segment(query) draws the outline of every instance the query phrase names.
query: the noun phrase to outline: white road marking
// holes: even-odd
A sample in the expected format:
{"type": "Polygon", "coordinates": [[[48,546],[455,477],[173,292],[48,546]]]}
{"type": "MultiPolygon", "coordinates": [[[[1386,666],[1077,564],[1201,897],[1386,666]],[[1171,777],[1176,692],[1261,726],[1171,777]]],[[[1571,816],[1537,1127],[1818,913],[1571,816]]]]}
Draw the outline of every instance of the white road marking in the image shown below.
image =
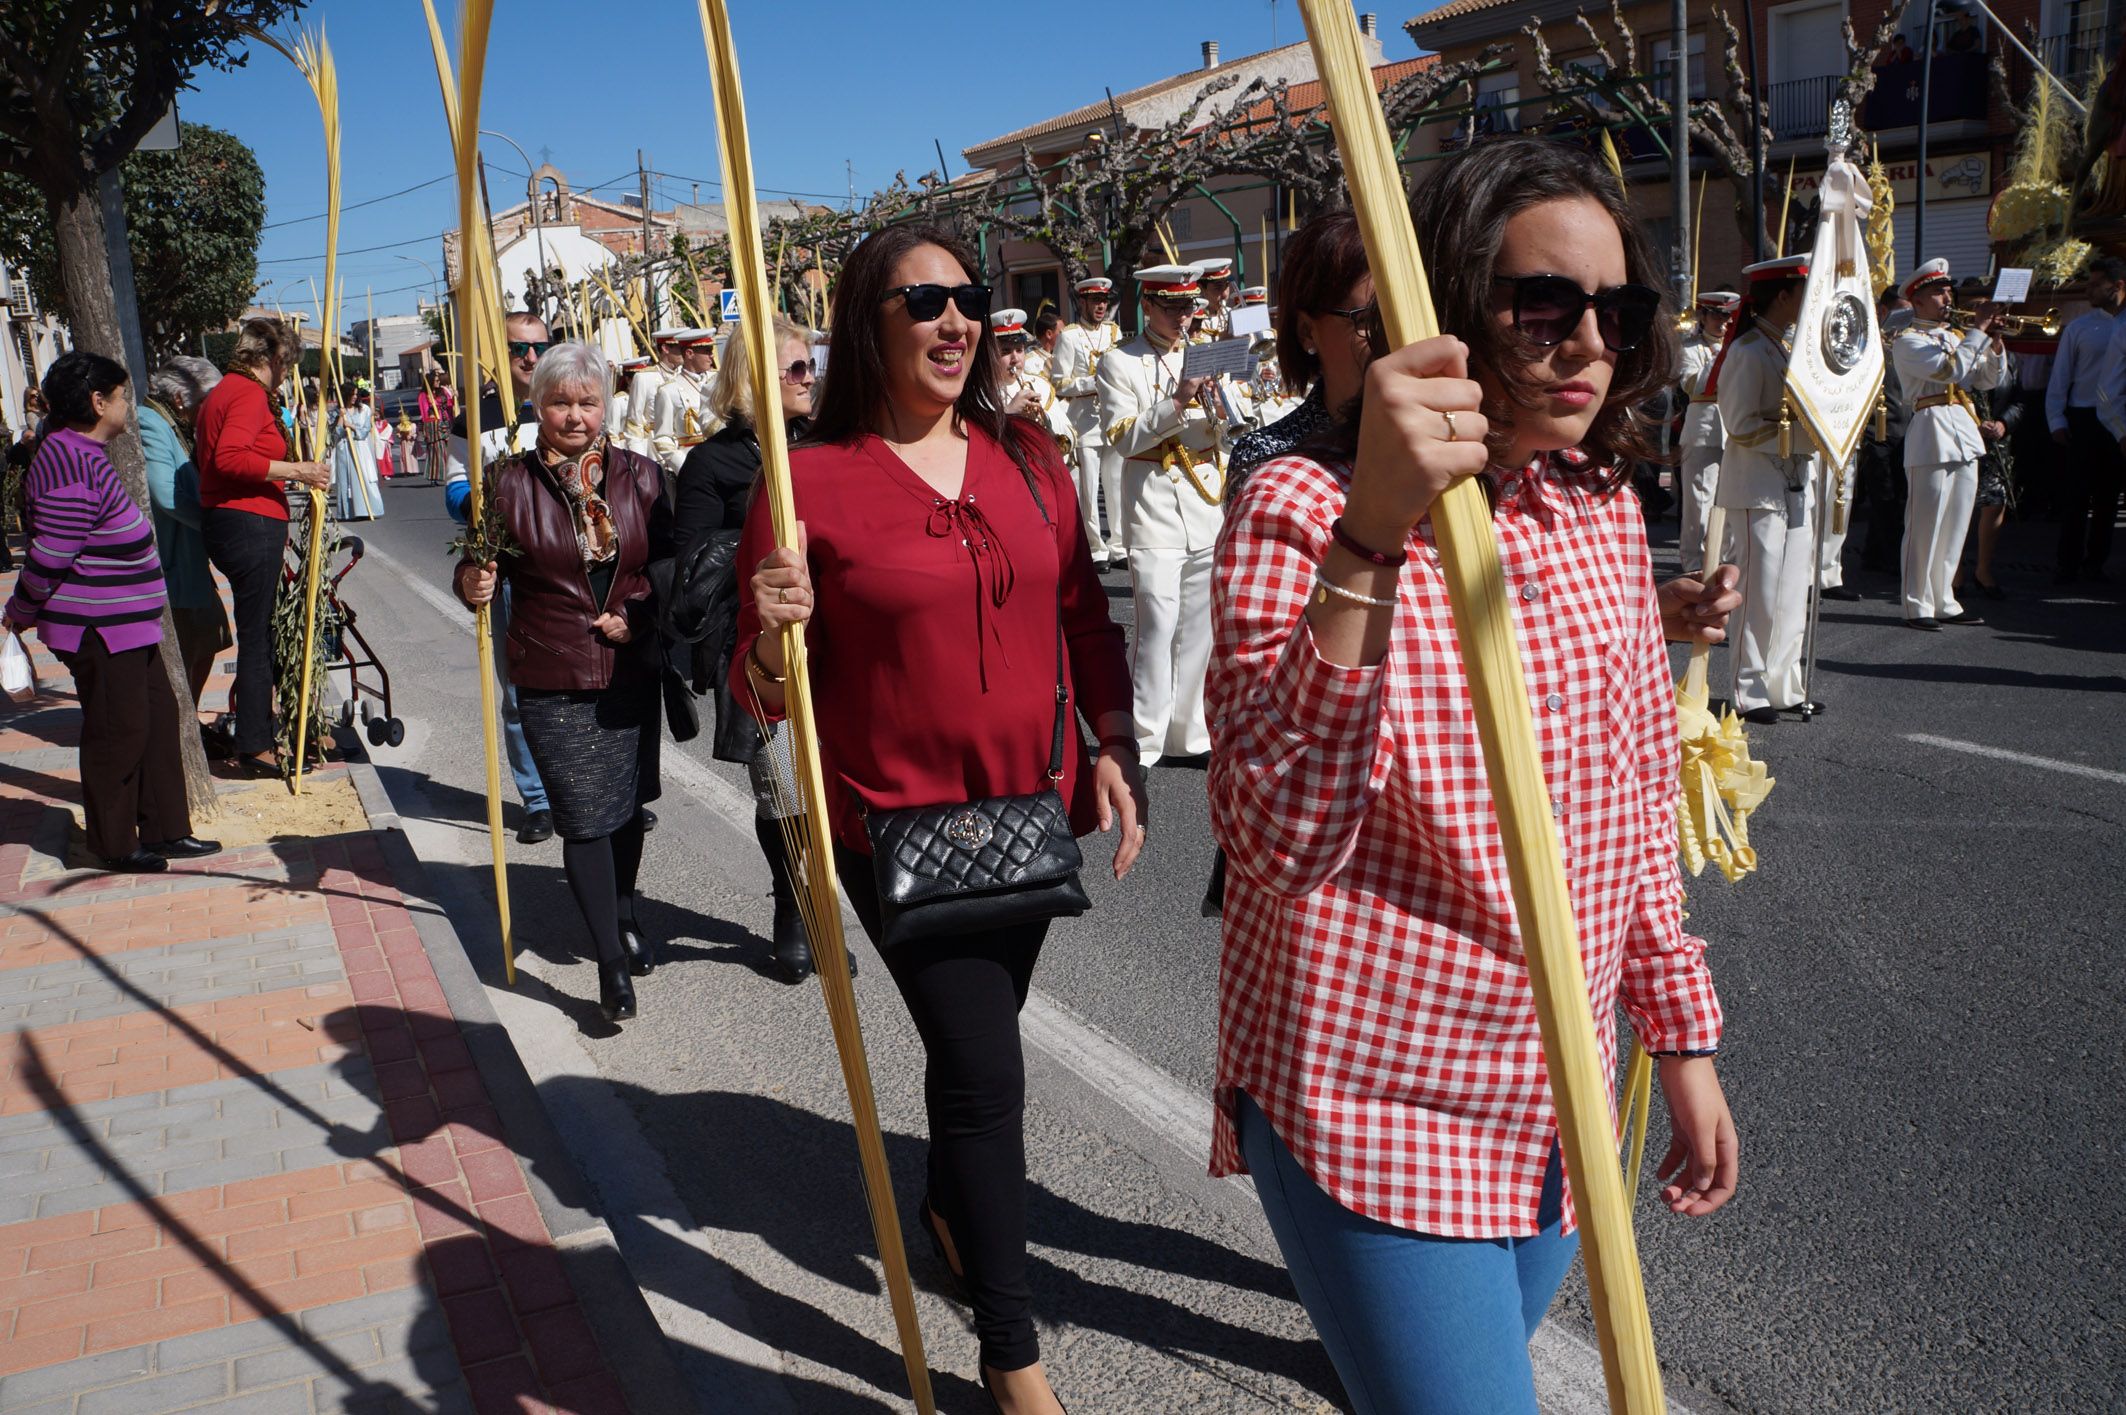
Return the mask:
{"type": "Polygon", "coordinates": [[[1904,734],[1904,740],[1944,749],[2126,786],[2126,772],[2112,770],[2013,751],[1960,740],[1924,734],[1904,734]]]}
{"type": "MultiPolygon", "coordinates": [[[[1137,1123],[1199,1165],[1207,1163],[1213,1116],[1211,1098],[1149,1062],[1039,988],[1033,988],[1022,1016],[1023,1039],[1128,1113],[1137,1123]]],[[[1531,1345],[1543,1415],[1606,1415],[1609,1407],[1599,1348],[1575,1331],[1553,1321],[1539,1330],[1531,1345]]],[[[652,1298],[660,1321],[676,1338],[684,1333],[741,1369],[769,1362],[769,1348],[727,1324],[732,1313],[728,1298],[710,1300],[691,1312],[673,1302],[652,1298]]],[[[661,757],[663,772],[698,804],[743,833],[751,832],[755,809],[751,794],[685,751],[673,751],[661,757]]],[[[402,581],[447,620],[471,635],[475,625],[464,604],[373,545],[366,554],[402,581]]],[[[577,1045],[572,1056],[558,1046],[526,1059],[536,1075],[598,1076],[596,1065],[577,1045]]],[[[1912,740],[2126,782],[2126,776],[1916,734],[1912,740]]],[[[489,988],[514,1033],[535,1031],[534,1021],[501,990],[489,988]]],[[[669,1213],[677,1196],[662,1203],[620,1212],[669,1213]]],[[[1692,1409],[1671,1396],[1667,1406],[1674,1415],[1693,1415],[1692,1409]]],[[[652,1219],[670,1237],[686,1226],[652,1219]]],[[[844,901],[845,929],[860,928],[844,901]]],[[[643,1172],[661,1177],[661,1166],[644,1162],[643,1172]]],[[[699,1234],[684,1234],[690,1245],[701,1246],[699,1234]]],[[[653,1185],[660,1198],[671,1192],[665,1184],[653,1185]]]]}

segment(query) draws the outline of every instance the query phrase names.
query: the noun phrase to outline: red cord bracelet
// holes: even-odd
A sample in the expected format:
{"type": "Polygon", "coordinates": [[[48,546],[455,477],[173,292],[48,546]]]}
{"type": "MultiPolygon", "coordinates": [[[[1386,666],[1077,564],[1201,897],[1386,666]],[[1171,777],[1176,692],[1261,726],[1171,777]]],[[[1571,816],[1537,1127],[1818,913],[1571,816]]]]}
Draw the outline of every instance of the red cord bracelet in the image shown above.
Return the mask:
{"type": "Polygon", "coordinates": [[[1399,550],[1392,555],[1373,550],[1360,543],[1346,531],[1340,517],[1330,525],[1333,542],[1353,555],[1376,566],[1386,568],[1398,568],[1407,562],[1407,552],[1399,550]]]}

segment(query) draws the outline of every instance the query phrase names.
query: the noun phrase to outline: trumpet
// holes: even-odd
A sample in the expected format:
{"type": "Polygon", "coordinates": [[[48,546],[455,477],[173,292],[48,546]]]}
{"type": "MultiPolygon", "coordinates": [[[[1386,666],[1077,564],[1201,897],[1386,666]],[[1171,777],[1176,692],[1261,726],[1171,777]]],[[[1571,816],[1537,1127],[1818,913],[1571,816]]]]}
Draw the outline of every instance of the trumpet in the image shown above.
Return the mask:
{"type": "MultiPolygon", "coordinates": [[[[2034,334],[2044,337],[2056,337],[2061,331],[2057,308],[2049,308],[2041,314],[2029,315],[2004,315],[2000,317],[2001,330],[2004,334],[2021,337],[2034,334]]],[[[1958,309],[1951,312],[1948,323],[1954,328],[1967,330],[1973,326],[1978,316],[1974,311],[1958,309]]]]}

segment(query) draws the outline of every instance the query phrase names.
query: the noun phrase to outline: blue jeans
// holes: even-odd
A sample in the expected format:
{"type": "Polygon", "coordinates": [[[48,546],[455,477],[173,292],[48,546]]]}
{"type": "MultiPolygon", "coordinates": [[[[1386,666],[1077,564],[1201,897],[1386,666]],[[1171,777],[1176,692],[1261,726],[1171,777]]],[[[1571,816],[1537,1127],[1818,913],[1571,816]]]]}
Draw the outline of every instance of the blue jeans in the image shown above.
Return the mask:
{"type": "Polygon", "coordinates": [[[519,715],[516,690],[508,680],[506,643],[510,609],[509,584],[502,580],[490,614],[496,669],[501,689],[501,712],[506,755],[519,798],[527,813],[549,810],[548,797],[526,739],[519,715]]]}
{"type": "Polygon", "coordinates": [[[1298,1293],[1359,1415],[1538,1415],[1529,1344],[1577,1250],[1577,1237],[1561,1234],[1562,1168],[1555,1146],[1545,1176],[1537,1236],[1505,1239],[1446,1239],[1400,1229],[1349,1211],[1313,1182],[1251,1099],[1243,1093],[1235,1100],[1240,1144],[1264,1209],[1298,1293]]]}

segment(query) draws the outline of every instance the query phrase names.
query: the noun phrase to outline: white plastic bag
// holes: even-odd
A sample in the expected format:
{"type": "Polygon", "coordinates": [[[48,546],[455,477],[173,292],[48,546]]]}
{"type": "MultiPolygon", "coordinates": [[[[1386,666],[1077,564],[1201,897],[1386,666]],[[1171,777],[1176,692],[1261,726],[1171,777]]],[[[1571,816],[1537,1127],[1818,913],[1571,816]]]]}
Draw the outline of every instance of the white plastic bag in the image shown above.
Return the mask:
{"type": "Polygon", "coordinates": [[[12,630],[8,630],[0,644],[0,690],[14,703],[20,704],[32,701],[37,695],[36,675],[30,655],[20,636],[12,630]]]}

